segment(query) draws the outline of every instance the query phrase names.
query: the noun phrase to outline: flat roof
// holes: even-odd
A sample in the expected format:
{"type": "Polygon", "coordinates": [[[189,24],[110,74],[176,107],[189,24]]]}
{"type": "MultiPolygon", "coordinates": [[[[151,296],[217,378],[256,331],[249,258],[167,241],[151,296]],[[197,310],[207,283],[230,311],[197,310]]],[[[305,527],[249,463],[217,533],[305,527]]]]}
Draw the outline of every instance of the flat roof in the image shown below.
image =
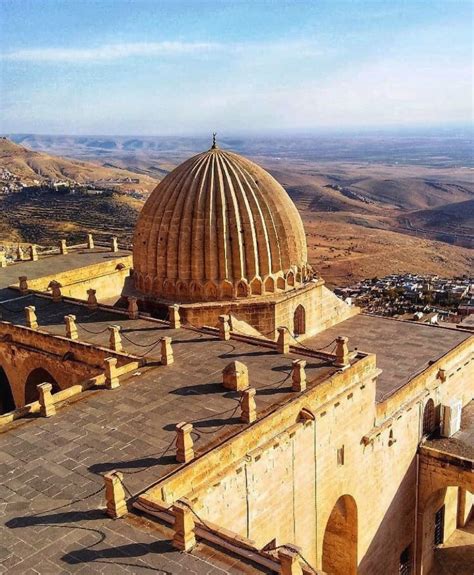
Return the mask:
{"type": "Polygon", "coordinates": [[[459,330],[381,317],[365,314],[359,314],[340,323],[311,338],[304,340],[304,344],[313,349],[325,347],[338,336],[347,336],[350,351],[356,349],[361,351],[376,354],[377,367],[383,370],[377,380],[376,401],[380,403],[408,383],[414,376],[464,341],[472,335],[459,330]]]}
{"type": "Polygon", "coordinates": [[[17,420],[0,437],[0,499],[3,513],[0,542],[9,573],[28,573],[30,568],[40,569],[41,573],[104,572],[104,563],[112,563],[109,573],[129,572],[136,573],[152,567],[170,573],[255,573],[265,571],[234,558],[217,555],[210,558],[213,566],[200,562],[209,549],[202,545],[191,555],[182,557],[169,549],[169,541],[128,522],[110,520],[97,510],[104,502],[102,473],[113,470],[122,470],[127,491],[137,494],[180,466],[174,457],[175,425],[180,421],[194,422],[195,454],[200,455],[248,426],[240,421],[239,394],[222,388],[222,370],[230,361],[239,360],[248,365],[250,385],[257,389],[256,402],[259,416],[296,397],[291,388],[291,363],[294,358],[306,358],[308,379],[315,385],[337,371],[327,360],[295,354],[281,355],[271,348],[238,340],[223,341],[214,334],[192,329],[170,329],[166,323],[143,319],[131,320],[125,315],[66,302],[54,303],[48,298],[30,295],[10,302],[2,308],[3,319],[24,325],[24,305],[35,305],[41,330],[64,335],[64,315],[72,313],[77,317],[80,340],[106,346],[108,341],[107,325],[121,325],[125,351],[146,356],[150,364],[121,379],[121,386],[114,390],[90,390],[63,404],[52,419],[40,418],[17,420]],[[161,366],[159,340],[164,336],[172,336],[175,364],[161,366]],[[222,566],[224,559],[235,564],[222,566]]]}
{"type": "Polygon", "coordinates": [[[19,276],[26,276],[30,279],[35,279],[52,275],[114,259],[118,259],[131,255],[131,251],[121,250],[117,252],[113,252],[108,248],[98,247],[92,250],[86,249],[72,249],[67,255],[55,254],[42,256],[41,253],[38,261],[26,261],[18,262],[9,265],[5,268],[0,268],[0,300],[5,299],[10,295],[6,288],[10,285],[17,284],[19,276]]]}
{"type": "Polygon", "coordinates": [[[461,418],[461,429],[450,438],[439,437],[431,438],[424,443],[426,446],[448,454],[468,459],[474,460],[474,399],[463,408],[461,418]]]}

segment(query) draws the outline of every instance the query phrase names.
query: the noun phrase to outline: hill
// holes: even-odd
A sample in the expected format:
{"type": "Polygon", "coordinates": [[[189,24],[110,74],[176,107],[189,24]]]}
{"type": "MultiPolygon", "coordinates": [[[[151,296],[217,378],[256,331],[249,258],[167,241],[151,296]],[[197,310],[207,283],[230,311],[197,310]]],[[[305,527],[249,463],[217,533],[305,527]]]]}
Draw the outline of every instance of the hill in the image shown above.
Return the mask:
{"type": "MultiPolygon", "coordinates": [[[[280,142],[245,142],[238,140],[233,149],[246,148],[255,152],[251,157],[274,175],[287,190],[302,214],[308,238],[309,261],[331,285],[348,285],[359,279],[399,272],[433,273],[446,276],[472,273],[474,225],[474,184],[470,167],[456,165],[456,155],[451,158],[444,156],[439,166],[439,149],[418,154],[424,158],[425,164],[358,161],[313,160],[319,151],[310,148],[308,141],[280,142]],[[438,154],[430,165],[431,152],[438,154]],[[284,150],[287,156],[277,156],[284,150]]],[[[53,193],[11,194],[4,199],[0,211],[0,238],[46,243],[67,236],[73,241],[82,239],[86,230],[105,237],[113,233],[125,241],[131,241],[134,224],[143,201],[128,196],[118,190],[105,196],[94,196],[53,193]]],[[[141,179],[149,178],[154,184],[176,165],[210,143],[197,139],[172,139],[109,137],[25,136],[22,141],[37,147],[43,146],[48,152],[39,154],[49,166],[74,165],[74,169],[84,168],[131,174],[141,179]],[[54,157],[49,151],[60,149],[70,156],[91,159],[95,162],[54,157]]],[[[409,159],[414,152],[404,148],[403,152],[409,159]]],[[[322,155],[329,156],[329,148],[322,149],[322,155]]],[[[25,152],[21,152],[19,161],[24,162],[25,152]]],[[[347,146],[342,155],[347,156],[347,146]]]]}
{"type": "Polygon", "coordinates": [[[43,152],[32,151],[5,138],[0,138],[0,169],[6,170],[27,185],[42,184],[49,181],[59,181],[63,180],[75,182],[79,184],[112,185],[120,189],[142,192],[148,192],[157,184],[156,180],[146,175],[136,173],[131,171],[113,167],[106,167],[97,163],[72,160],[47,154],[43,152]]]}

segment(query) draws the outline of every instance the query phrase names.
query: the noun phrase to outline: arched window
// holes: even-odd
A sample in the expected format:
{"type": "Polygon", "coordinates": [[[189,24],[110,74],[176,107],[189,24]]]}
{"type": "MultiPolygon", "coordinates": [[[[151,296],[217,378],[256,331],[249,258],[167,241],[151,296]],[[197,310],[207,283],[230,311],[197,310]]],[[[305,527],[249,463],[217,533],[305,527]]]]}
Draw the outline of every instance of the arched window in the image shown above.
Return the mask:
{"type": "Polygon", "coordinates": [[[423,414],[423,430],[422,432],[423,436],[428,436],[432,434],[435,430],[436,426],[436,419],[435,408],[433,399],[429,399],[425,406],[423,414]]]}
{"type": "Polygon", "coordinates": [[[9,380],[4,370],[0,366],[0,414],[7,413],[15,409],[15,404],[9,380]]]}
{"type": "Polygon", "coordinates": [[[53,376],[46,370],[42,368],[35,368],[29,375],[26,381],[25,386],[25,404],[28,404],[38,400],[39,395],[38,393],[37,386],[42,383],[51,383],[53,386],[52,393],[55,393],[60,390],[60,388],[53,376]]]}
{"type": "Polygon", "coordinates": [[[305,309],[300,303],[295,310],[293,319],[294,331],[295,335],[301,335],[306,333],[306,328],[305,309]]]}

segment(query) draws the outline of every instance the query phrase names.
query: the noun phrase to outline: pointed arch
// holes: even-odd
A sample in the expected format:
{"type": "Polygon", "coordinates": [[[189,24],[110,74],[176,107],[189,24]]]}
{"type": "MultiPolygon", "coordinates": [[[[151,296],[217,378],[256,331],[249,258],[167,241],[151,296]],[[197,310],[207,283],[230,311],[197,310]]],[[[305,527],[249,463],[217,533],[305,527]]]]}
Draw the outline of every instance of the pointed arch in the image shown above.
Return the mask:
{"type": "Polygon", "coordinates": [[[294,312],[293,321],[293,331],[295,335],[301,335],[306,333],[306,312],[304,307],[300,303],[296,308],[294,312]]]}
{"type": "Polygon", "coordinates": [[[12,389],[8,378],[4,370],[0,365],[0,414],[7,413],[15,409],[16,407],[15,402],[13,396],[12,389]]]}
{"type": "Polygon", "coordinates": [[[227,299],[229,299],[233,297],[234,293],[234,288],[233,284],[229,281],[228,280],[224,280],[221,285],[221,290],[222,298],[227,299]]]}
{"type": "Polygon", "coordinates": [[[275,291],[275,281],[273,277],[269,276],[265,279],[264,284],[264,291],[267,293],[274,293],[275,291]]]}
{"type": "Polygon", "coordinates": [[[334,575],[357,575],[357,569],[358,520],[357,515],[357,506],[355,501],[352,496],[346,494],[340,497],[336,502],[332,510],[326,525],[323,542],[322,565],[323,571],[334,575]]]}
{"type": "Polygon", "coordinates": [[[53,387],[52,393],[56,393],[60,388],[56,380],[48,371],[43,368],[36,368],[31,371],[26,380],[25,385],[25,405],[37,401],[39,396],[37,386],[42,383],[51,383],[53,387]]]}
{"type": "Polygon", "coordinates": [[[250,288],[248,284],[245,280],[242,280],[238,283],[237,288],[237,297],[248,297],[250,294],[250,288]]]}
{"type": "Polygon", "coordinates": [[[251,294],[254,295],[261,295],[263,291],[263,284],[261,279],[257,277],[252,280],[250,284],[251,294]]]}

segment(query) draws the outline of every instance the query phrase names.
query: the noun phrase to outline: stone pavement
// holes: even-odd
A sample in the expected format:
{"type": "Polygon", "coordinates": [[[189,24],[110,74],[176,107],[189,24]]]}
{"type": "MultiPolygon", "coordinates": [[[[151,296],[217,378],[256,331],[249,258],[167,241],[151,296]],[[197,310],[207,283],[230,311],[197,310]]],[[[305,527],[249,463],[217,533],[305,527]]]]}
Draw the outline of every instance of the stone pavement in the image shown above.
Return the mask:
{"type": "Polygon", "coordinates": [[[407,383],[417,374],[468,338],[471,334],[453,329],[420,324],[375,316],[360,314],[338,324],[315,336],[304,340],[304,344],[313,349],[324,347],[336,337],[340,335],[349,337],[349,350],[359,349],[364,352],[375,353],[377,357],[377,367],[383,370],[377,380],[376,401],[381,402],[407,383]]]}
{"type": "MultiPolygon", "coordinates": [[[[170,550],[169,535],[137,523],[135,515],[116,521],[104,517],[103,473],[115,469],[123,471],[125,485],[131,495],[138,494],[167,473],[178,468],[174,455],[175,425],[182,420],[195,423],[195,448],[197,456],[245,427],[241,422],[238,395],[221,387],[222,369],[235,358],[248,364],[251,385],[257,388],[257,408],[260,416],[278,404],[292,399],[290,372],[292,358],[303,357],[295,354],[283,356],[266,347],[233,340],[226,342],[211,334],[188,329],[170,330],[167,324],[145,320],[129,320],[126,316],[64,302],[58,303],[34,296],[9,302],[3,318],[23,324],[23,305],[36,304],[41,327],[51,332],[64,334],[63,315],[73,312],[82,326],[81,339],[106,346],[108,339],[107,325],[121,324],[126,351],[146,355],[151,364],[122,380],[119,389],[89,391],[63,404],[54,417],[17,420],[0,437],[0,512],[2,520],[0,531],[0,573],[140,573],[148,570],[160,573],[254,573],[263,571],[200,545],[191,556],[170,550]],[[159,339],[166,335],[173,337],[175,364],[168,366],[159,365],[159,339]]],[[[308,357],[308,376],[314,386],[335,371],[325,360],[308,357]]]]}

